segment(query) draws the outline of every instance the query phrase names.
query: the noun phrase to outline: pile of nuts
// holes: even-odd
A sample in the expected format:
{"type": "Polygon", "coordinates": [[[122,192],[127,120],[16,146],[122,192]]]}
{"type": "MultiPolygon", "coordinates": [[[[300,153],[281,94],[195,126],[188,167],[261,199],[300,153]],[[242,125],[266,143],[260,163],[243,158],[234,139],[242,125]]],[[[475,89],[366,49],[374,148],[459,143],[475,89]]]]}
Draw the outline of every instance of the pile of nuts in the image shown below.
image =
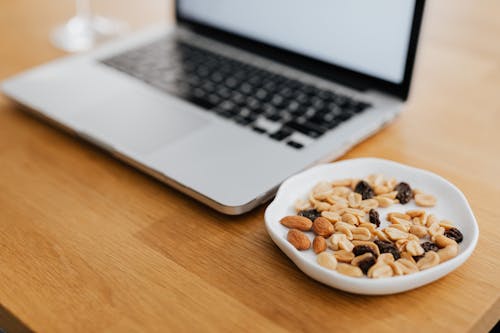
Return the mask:
{"type": "Polygon", "coordinates": [[[362,179],[346,179],[330,182],[320,182],[311,191],[307,200],[298,200],[295,205],[297,215],[286,216],[280,220],[281,224],[288,228],[287,240],[298,250],[302,251],[312,249],[317,256],[317,263],[324,267],[352,277],[380,278],[411,274],[435,266],[456,256],[459,250],[458,245],[463,239],[462,233],[448,221],[439,219],[423,210],[411,210],[404,212],[391,212],[387,214],[388,227],[380,228],[381,221],[377,208],[386,208],[394,204],[406,204],[413,199],[418,207],[433,207],[437,201],[435,197],[413,188],[405,182],[397,182],[395,178],[387,179],[377,173],[362,179]],[[306,232],[314,232],[314,238],[312,242],[306,232]]]}

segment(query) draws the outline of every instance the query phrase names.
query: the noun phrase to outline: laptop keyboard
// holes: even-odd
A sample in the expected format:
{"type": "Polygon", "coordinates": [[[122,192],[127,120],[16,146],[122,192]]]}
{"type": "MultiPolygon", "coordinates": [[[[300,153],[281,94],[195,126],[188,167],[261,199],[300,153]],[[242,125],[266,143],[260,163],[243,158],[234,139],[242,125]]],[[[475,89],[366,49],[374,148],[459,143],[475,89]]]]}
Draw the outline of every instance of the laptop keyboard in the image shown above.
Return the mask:
{"type": "Polygon", "coordinates": [[[161,90],[199,106],[224,118],[229,119],[242,126],[251,127],[255,132],[268,136],[271,140],[282,141],[292,148],[301,149],[305,143],[317,138],[370,107],[370,104],[360,101],[339,93],[302,82],[180,41],[162,40],[151,44],[125,52],[102,61],[104,64],[126,73],[161,90]],[[296,139],[306,136],[306,140],[296,139]]]}

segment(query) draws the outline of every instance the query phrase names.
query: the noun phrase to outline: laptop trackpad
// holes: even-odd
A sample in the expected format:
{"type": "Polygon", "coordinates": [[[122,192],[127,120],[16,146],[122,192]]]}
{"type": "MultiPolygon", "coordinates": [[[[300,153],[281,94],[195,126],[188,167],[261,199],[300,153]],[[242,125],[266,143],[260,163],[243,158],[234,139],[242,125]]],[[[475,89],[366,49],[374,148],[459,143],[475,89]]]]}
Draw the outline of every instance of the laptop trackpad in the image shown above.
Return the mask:
{"type": "Polygon", "coordinates": [[[78,127],[88,135],[98,139],[115,148],[142,154],[147,154],[169,143],[179,139],[208,124],[207,118],[188,110],[192,107],[183,103],[154,94],[139,94],[135,91],[127,94],[122,92],[119,96],[111,96],[99,99],[98,103],[78,113],[75,120],[78,127]]]}

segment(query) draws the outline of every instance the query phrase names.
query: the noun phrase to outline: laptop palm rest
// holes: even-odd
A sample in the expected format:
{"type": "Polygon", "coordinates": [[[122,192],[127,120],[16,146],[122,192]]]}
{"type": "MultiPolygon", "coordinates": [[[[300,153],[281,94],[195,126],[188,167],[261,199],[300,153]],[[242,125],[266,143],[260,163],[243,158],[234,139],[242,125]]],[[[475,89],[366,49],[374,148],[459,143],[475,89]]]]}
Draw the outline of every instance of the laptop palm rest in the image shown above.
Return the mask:
{"type": "Polygon", "coordinates": [[[99,100],[95,107],[91,105],[73,116],[79,127],[85,134],[95,138],[117,149],[143,154],[147,154],[159,148],[188,135],[194,131],[208,125],[207,118],[190,111],[180,103],[169,103],[163,98],[147,94],[130,89],[130,91],[123,91],[99,100]]]}

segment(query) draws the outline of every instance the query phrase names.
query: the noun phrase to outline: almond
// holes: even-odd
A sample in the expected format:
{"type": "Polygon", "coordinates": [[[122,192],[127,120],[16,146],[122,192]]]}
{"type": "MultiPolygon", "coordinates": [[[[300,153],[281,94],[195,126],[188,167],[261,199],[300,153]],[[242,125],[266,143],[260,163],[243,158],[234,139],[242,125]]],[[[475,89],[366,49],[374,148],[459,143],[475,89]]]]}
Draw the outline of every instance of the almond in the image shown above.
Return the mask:
{"type": "Polygon", "coordinates": [[[313,241],[313,249],[316,254],[318,254],[326,250],[327,248],[327,244],[325,238],[321,236],[316,236],[313,241]]]}
{"type": "Polygon", "coordinates": [[[287,216],[281,219],[280,222],[283,225],[291,229],[297,229],[302,231],[306,231],[310,230],[313,224],[311,220],[307,218],[302,216],[293,215],[291,216],[287,216]]]}
{"type": "Polygon", "coordinates": [[[301,250],[306,250],[310,248],[311,244],[311,243],[309,239],[306,234],[299,230],[295,229],[290,229],[287,236],[287,239],[296,249],[301,250]]]}
{"type": "Polygon", "coordinates": [[[319,236],[328,237],[332,235],[334,231],[334,227],[330,221],[324,217],[317,217],[313,223],[312,228],[314,233],[319,236]]]}

